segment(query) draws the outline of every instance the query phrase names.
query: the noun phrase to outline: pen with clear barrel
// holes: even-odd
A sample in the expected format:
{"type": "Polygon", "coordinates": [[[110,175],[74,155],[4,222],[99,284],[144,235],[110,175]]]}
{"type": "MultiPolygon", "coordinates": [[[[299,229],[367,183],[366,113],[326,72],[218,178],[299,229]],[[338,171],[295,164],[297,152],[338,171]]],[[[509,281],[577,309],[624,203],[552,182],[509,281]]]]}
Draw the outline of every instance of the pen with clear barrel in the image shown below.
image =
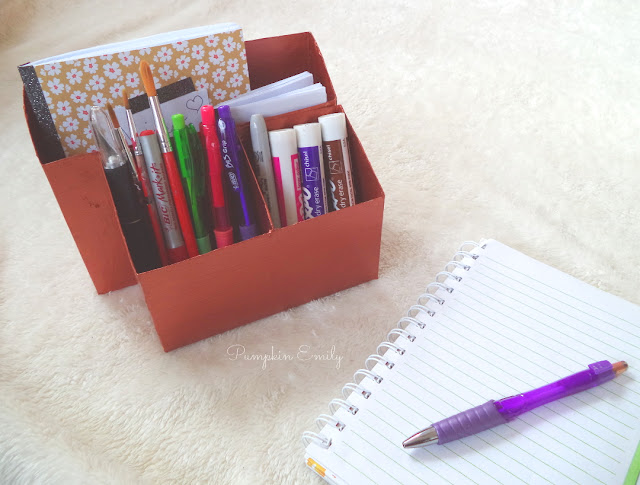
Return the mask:
{"type": "Polygon", "coordinates": [[[90,124],[99,149],[105,174],[113,199],[122,230],[134,265],[137,272],[142,272],[157,268],[160,264],[156,246],[153,239],[151,227],[140,190],[135,181],[124,146],[112,123],[108,112],[103,108],[92,106],[90,116],[90,124]]]}
{"type": "Polygon", "coordinates": [[[570,395],[604,384],[627,370],[628,366],[626,362],[622,361],[613,364],[608,361],[600,361],[589,365],[588,369],[574,374],[539,388],[520,394],[495,401],[491,400],[486,403],[462,412],[433,424],[408,438],[403,443],[403,448],[412,448],[421,447],[433,444],[443,444],[466,437],[508,422],[528,411],[570,395]]]}
{"type": "Polygon", "coordinates": [[[218,108],[218,130],[221,148],[224,169],[233,199],[235,212],[236,216],[240,219],[238,222],[238,230],[240,237],[243,241],[258,235],[258,231],[254,216],[254,212],[243,172],[238,155],[238,143],[235,131],[235,123],[231,115],[229,106],[223,105],[218,108]]]}
{"type": "Polygon", "coordinates": [[[172,116],[173,129],[174,138],[184,190],[186,194],[191,215],[198,249],[201,254],[211,251],[211,245],[201,205],[205,187],[205,176],[204,171],[201,166],[201,160],[196,160],[196,154],[192,153],[188,128],[185,123],[183,114],[177,113],[172,116]]]}

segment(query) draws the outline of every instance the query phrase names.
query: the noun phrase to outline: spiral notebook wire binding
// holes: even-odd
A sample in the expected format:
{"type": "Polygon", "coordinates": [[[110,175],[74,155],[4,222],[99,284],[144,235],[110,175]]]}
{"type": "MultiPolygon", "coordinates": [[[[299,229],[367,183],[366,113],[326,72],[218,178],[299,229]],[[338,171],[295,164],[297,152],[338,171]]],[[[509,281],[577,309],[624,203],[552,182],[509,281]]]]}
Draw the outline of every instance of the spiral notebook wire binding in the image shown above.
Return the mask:
{"type": "Polygon", "coordinates": [[[370,398],[372,391],[361,385],[366,377],[375,384],[380,384],[384,378],[372,371],[377,363],[384,365],[391,370],[395,364],[391,361],[385,358],[386,350],[394,351],[401,356],[405,354],[405,349],[397,343],[401,338],[408,342],[413,342],[416,337],[406,329],[409,325],[414,324],[420,330],[424,330],[426,325],[415,317],[422,312],[434,318],[438,311],[426,306],[430,303],[440,305],[445,304],[445,299],[435,294],[438,290],[442,290],[449,294],[453,293],[454,288],[445,284],[449,277],[460,283],[464,277],[451,272],[458,268],[468,272],[471,266],[462,262],[466,258],[476,261],[480,254],[469,252],[476,248],[484,249],[484,245],[473,241],[467,241],[462,244],[450,262],[446,264],[444,270],[436,274],[435,281],[427,285],[424,293],[419,296],[416,303],[409,308],[407,315],[399,320],[396,326],[387,335],[387,340],[379,344],[375,354],[370,355],[365,361],[365,368],[357,370],[354,374],[353,382],[345,384],[342,390],[344,399],[333,399],[329,404],[329,409],[332,415],[321,414],[316,420],[320,433],[305,431],[302,436],[302,441],[305,447],[312,442],[327,449],[331,446],[332,440],[321,432],[326,425],[333,427],[340,431],[345,430],[346,424],[338,420],[334,415],[341,408],[354,415],[359,411],[358,407],[348,401],[350,395],[355,392],[366,399],[370,398]],[[373,366],[369,367],[369,362],[373,362],[373,366]]]}

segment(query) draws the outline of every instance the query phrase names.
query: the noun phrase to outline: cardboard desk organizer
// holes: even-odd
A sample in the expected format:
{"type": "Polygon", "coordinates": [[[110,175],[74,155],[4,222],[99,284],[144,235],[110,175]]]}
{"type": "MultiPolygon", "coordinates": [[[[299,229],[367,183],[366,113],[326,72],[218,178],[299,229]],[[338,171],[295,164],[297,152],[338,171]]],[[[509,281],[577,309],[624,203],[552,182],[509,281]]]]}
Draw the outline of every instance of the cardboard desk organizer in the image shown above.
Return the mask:
{"type": "MultiPolygon", "coordinates": [[[[29,101],[24,95],[25,114],[35,150],[98,293],[104,293],[139,283],[164,349],[168,351],[261,318],[376,278],[378,273],[384,194],[360,142],[348,120],[348,131],[357,205],[279,229],[274,228],[246,155],[252,152],[248,124],[238,125],[238,135],[242,145],[261,235],[181,262],[142,273],[136,273],[129,255],[99,156],[95,153],[75,156],[46,163],[47,158],[29,101]]],[[[277,129],[317,120],[318,116],[344,110],[337,103],[335,92],[318,46],[310,32],[248,41],[246,49],[252,89],[308,70],[326,87],[328,101],[321,105],[265,119],[268,130],[277,129]]]]}

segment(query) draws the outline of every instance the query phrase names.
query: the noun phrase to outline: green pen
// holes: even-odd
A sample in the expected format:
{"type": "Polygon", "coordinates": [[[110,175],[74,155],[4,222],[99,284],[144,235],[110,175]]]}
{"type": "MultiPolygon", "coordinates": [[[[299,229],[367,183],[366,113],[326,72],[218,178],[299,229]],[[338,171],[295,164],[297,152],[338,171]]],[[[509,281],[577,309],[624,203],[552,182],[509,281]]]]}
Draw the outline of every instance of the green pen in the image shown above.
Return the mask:
{"type": "Polygon", "coordinates": [[[192,157],[195,176],[194,192],[195,192],[199,210],[206,234],[210,236],[212,229],[212,217],[209,209],[210,205],[210,197],[208,183],[209,177],[207,160],[205,156],[202,139],[194,124],[190,123],[187,127],[189,141],[192,157]]]}
{"type": "Polygon", "coordinates": [[[195,162],[191,149],[189,141],[189,129],[185,126],[184,117],[181,113],[172,115],[173,133],[179,168],[181,174],[183,186],[188,203],[192,219],[197,244],[200,255],[212,250],[208,231],[201,202],[205,192],[206,187],[205,178],[201,167],[203,162],[195,162]]]}

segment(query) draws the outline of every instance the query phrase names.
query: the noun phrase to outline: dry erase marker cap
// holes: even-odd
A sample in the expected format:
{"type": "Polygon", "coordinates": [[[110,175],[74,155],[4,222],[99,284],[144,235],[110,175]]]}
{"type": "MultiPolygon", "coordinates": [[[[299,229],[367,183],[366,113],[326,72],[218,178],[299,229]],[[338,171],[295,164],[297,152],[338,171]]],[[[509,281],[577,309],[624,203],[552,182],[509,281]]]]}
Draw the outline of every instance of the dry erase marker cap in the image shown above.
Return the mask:
{"type": "Polygon", "coordinates": [[[294,129],[290,128],[269,131],[269,138],[271,145],[272,156],[283,156],[278,154],[283,152],[287,153],[291,151],[296,152],[297,148],[296,133],[294,129]]]}
{"type": "Polygon", "coordinates": [[[309,123],[296,125],[292,128],[296,131],[297,141],[297,146],[300,147],[322,146],[322,141],[321,128],[319,123],[315,122],[316,123],[309,123]]]}
{"type": "Polygon", "coordinates": [[[333,141],[347,138],[346,118],[343,112],[320,116],[317,120],[321,126],[322,138],[323,141],[333,141]]]}

